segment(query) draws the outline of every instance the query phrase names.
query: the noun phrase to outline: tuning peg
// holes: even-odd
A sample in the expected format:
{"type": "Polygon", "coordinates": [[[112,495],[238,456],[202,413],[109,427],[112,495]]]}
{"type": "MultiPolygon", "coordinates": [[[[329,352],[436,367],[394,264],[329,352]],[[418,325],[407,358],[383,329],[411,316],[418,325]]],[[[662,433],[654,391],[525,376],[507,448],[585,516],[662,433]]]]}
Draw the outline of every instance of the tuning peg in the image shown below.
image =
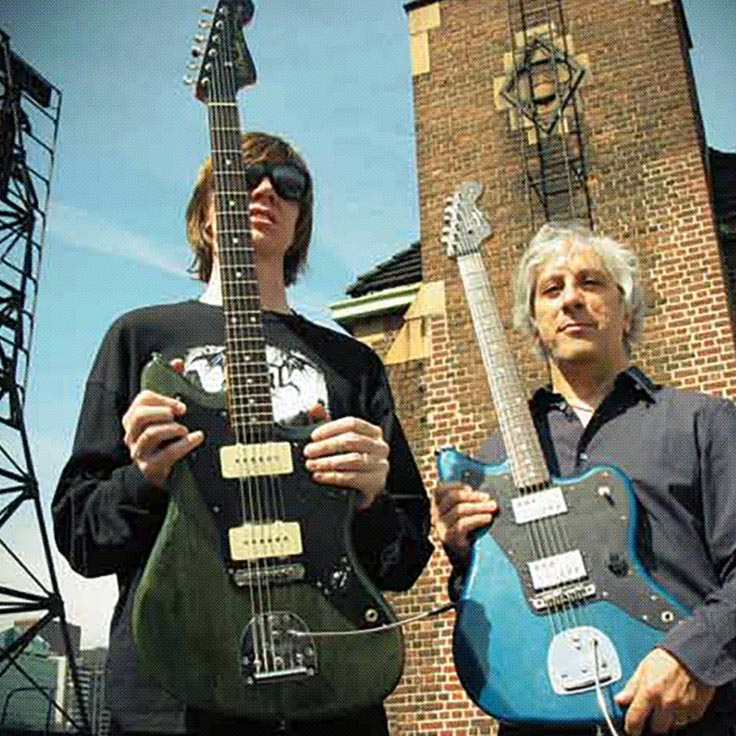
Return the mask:
{"type": "Polygon", "coordinates": [[[191,76],[187,75],[186,74],[183,78],[183,82],[186,86],[190,86],[194,84],[195,80],[191,76]]]}
{"type": "Polygon", "coordinates": [[[205,42],[206,38],[204,34],[196,34],[193,38],[193,39],[197,44],[201,44],[205,42]]]}
{"type": "Polygon", "coordinates": [[[198,46],[193,46],[191,49],[191,54],[194,58],[198,58],[202,56],[203,54],[203,49],[198,46]]]}
{"type": "Polygon", "coordinates": [[[206,20],[200,20],[198,24],[198,27],[202,29],[207,29],[211,28],[211,22],[206,20]]]}
{"type": "Polygon", "coordinates": [[[214,14],[214,10],[211,8],[207,7],[203,7],[200,9],[202,13],[210,14],[214,14]]]}
{"type": "Polygon", "coordinates": [[[195,71],[198,70],[200,65],[196,62],[189,62],[186,64],[186,68],[191,71],[195,71]]]}

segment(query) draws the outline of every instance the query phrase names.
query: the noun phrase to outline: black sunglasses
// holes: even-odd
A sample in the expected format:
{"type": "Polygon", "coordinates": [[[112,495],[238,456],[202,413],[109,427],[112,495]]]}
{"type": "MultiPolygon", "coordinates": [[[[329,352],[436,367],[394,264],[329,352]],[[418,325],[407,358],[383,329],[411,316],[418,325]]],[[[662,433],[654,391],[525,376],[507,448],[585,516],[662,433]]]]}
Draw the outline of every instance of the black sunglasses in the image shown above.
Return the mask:
{"type": "Polygon", "coordinates": [[[273,164],[264,162],[246,165],[244,171],[245,180],[248,191],[253,191],[267,175],[276,193],[284,199],[302,203],[306,198],[310,185],[310,179],[308,173],[294,164],[289,162],[273,164]]]}

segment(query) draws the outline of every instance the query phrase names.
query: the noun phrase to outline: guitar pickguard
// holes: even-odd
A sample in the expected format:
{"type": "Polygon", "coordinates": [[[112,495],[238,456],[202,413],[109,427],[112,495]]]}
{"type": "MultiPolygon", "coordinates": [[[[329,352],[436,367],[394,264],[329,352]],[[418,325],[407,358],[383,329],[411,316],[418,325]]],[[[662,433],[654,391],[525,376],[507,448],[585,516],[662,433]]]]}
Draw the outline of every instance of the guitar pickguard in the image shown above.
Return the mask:
{"type": "Polygon", "coordinates": [[[663,631],[669,630],[681,617],[670,599],[653,591],[653,579],[637,574],[637,567],[642,571],[640,564],[630,553],[630,528],[637,525],[636,505],[632,506],[628,480],[615,468],[597,468],[577,478],[555,480],[555,487],[563,491],[566,511],[537,521],[517,524],[512,506],[513,500],[519,495],[510,475],[500,466],[488,466],[462,456],[448,459],[442,471],[487,493],[499,503],[499,509],[490,532],[498,545],[516,569],[532,612],[542,616],[562,604],[598,600],[609,600],[633,617],[663,631]],[[587,573],[585,581],[575,581],[541,590],[535,589],[528,563],[534,560],[551,558],[555,553],[570,549],[579,550],[587,573]],[[565,598],[565,588],[579,589],[579,597],[573,591],[565,598]],[[560,600],[556,607],[553,595],[559,589],[560,600]],[[583,591],[586,582],[592,588],[592,592],[583,591]],[[542,605],[546,595],[550,605],[542,605]]]}
{"type": "MultiPolygon", "coordinates": [[[[235,586],[254,585],[256,578],[274,585],[287,585],[298,580],[315,586],[356,627],[366,626],[365,612],[374,607],[373,595],[367,593],[354,568],[359,566],[349,542],[349,522],[353,515],[357,496],[353,490],[314,484],[304,466],[303,451],[313,427],[291,429],[274,427],[275,439],[287,442],[291,448],[293,473],[288,476],[224,479],[220,470],[220,448],[235,445],[236,440],[228,424],[226,412],[199,404],[192,395],[184,399],[188,409],[181,421],[191,430],[204,429],[206,441],[185,459],[210,513],[210,517],[219,534],[219,549],[223,564],[235,586]],[[271,522],[277,519],[279,524],[297,524],[300,531],[301,552],[286,556],[261,557],[252,563],[233,560],[231,553],[230,532],[247,522],[271,522]]],[[[390,623],[389,611],[376,608],[370,617],[372,626],[390,623]]]]}

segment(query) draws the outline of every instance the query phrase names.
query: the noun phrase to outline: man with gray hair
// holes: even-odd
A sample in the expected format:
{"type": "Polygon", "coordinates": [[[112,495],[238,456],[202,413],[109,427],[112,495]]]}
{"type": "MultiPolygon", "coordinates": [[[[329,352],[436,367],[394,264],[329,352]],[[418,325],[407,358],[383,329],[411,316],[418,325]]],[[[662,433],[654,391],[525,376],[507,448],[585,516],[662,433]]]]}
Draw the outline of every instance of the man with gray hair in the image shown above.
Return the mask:
{"type": "MultiPolygon", "coordinates": [[[[657,385],[630,362],[630,348],[641,332],[644,310],[635,256],[623,246],[576,223],[549,223],[540,229],[521,258],[515,280],[515,325],[528,332],[549,368],[551,384],[536,391],[529,404],[551,474],[560,477],[578,476],[597,465],[616,465],[631,479],[647,532],[636,541],[640,555],[652,577],[691,609],[691,616],[665,634],[616,696],[619,705],[627,709],[624,726],[628,735],[676,733],[686,736],[734,736],[736,732],[736,407],[728,400],[657,385]]],[[[470,560],[471,532],[491,523],[499,505],[486,494],[457,483],[440,483],[435,493],[439,533],[454,567],[450,586],[455,593],[470,560]]],[[[502,723],[499,735],[596,734],[596,728],[559,730],[502,723]]],[[[498,432],[485,443],[478,459],[499,464],[506,454],[498,432]]]]}

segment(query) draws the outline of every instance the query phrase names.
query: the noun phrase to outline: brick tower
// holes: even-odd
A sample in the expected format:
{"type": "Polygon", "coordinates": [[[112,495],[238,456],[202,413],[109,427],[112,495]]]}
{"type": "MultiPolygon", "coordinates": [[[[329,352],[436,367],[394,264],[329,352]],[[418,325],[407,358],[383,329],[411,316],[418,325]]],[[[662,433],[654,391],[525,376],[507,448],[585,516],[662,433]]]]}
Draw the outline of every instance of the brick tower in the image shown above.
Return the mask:
{"type": "MultiPolygon", "coordinates": [[[[336,306],[334,315],[382,353],[388,365],[400,415],[428,488],[435,483],[434,449],[451,444],[472,455],[495,426],[494,412],[455,260],[448,258],[441,242],[444,203],[461,181],[479,181],[484,188],[480,203],[494,229],[484,248],[484,260],[502,313],[510,329],[511,269],[531,235],[547,219],[579,218],[631,247],[640,257],[649,311],[642,343],[632,358],[656,380],[736,398],[736,357],[704,139],[689,61],[689,35],[679,0],[417,0],[406,4],[411,45],[421,229],[421,281],[408,288],[394,259],[387,285],[336,306]]],[[[495,724],[470,704],[455,677],[451,654],[452,614],[408,625],[406,675],[388,703],[393,735],[465,736],[494,733],[495,724]]],[[[411,593],[393,598],[400,615],[409,616],[446,600],[447,564],[440,549],[411,593]]],[[[507,330],[530,389],[547,379],[545,370],[521,337],[507,330]]],[[[385,274],[376,268],[365,280],[385,274]]]]}

